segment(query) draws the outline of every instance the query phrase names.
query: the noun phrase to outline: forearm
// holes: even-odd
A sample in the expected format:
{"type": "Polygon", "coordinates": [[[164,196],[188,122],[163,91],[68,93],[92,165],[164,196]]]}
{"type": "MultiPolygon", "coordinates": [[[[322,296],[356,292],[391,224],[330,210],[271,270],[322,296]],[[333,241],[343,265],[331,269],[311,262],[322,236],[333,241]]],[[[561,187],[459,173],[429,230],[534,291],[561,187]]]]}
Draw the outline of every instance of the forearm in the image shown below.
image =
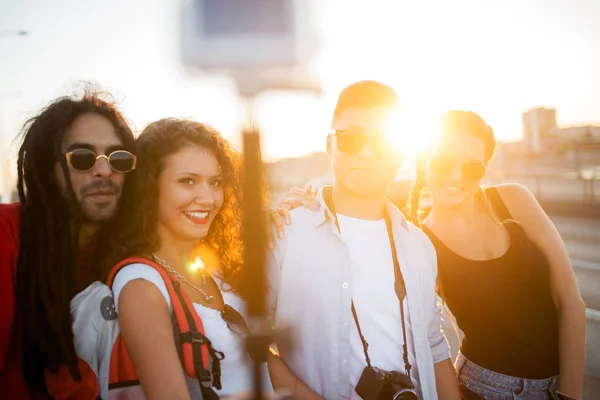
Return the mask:
{"type": "Polygon", "coordinates": [[[298,378],[288,367],[279,356],[271,353],[270,352],[267,359],[268,369],[270,374],[273,387],[276,391],[279,390],[290,392],[292,393],[295,400],[322,400],[323,398],[313,391],[298,378]]]}
{"type": "Polygon", "coordinates": [[[460,395],[456,373],[452,363],[451,359],[447,359],[434,365],[434,369],[436,381],[436,388],[439,400],[460,400],[460,395]]]}
{"type": "Polygon", "coordinates": [[[585,331],[586,327],[585,312],[585,307],[582,302],[577,299],[567,306],[559,308],[559,357],[560,361],[559,372],[559,388],[560,392],[573,397],[582,398],[585,362],[585,331]]]}

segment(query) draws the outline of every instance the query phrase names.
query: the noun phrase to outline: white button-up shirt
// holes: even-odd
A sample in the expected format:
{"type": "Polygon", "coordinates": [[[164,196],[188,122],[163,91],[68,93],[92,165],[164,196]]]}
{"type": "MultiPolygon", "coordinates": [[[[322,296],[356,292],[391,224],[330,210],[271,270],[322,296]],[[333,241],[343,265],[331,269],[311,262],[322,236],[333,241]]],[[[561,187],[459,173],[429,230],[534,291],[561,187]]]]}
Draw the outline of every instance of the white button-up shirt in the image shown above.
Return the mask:
{"type": "MultiPolygon", "coordinates": [[[[316,197],[323,205],[322,210],[315,212],[300,207],[292,211],[292,225],[286,228],[284,239],[277,240],[268,260],[269,268],[270,299],[275,315],[275,325],[277,329],[288,328],[292,335],[289,347],[278,341],[278,350],[282,359],[296,376],[314,391],[329,400],[350,399],[353,395],[355,385],[358,378],[350,376],[350,328],[354,323],[351,311],[352,291],[352,274],[348,249],[335,224],[334,216],[325,204],[321,190],[316,197]]],[[[415,363],[412,367],[419,379],[420,393],[425,400],[437,400],[437,396],[433,364],[450,358],[448,345],[441,329],[441,313],[435,290],[437,271],[436,253],[431,242],[421,230],[406,221],[405,216],[389,201],[387,207],[392,224],[398,259],[406,287],[407,295],[405,301],[410,317],[410,326],[413,345],[415,363]]],[[[369,342],[375,342],[377,338],[371,338],[369,342]]],[[[389,290],[394,290],[391,284],[389,290]]]]}

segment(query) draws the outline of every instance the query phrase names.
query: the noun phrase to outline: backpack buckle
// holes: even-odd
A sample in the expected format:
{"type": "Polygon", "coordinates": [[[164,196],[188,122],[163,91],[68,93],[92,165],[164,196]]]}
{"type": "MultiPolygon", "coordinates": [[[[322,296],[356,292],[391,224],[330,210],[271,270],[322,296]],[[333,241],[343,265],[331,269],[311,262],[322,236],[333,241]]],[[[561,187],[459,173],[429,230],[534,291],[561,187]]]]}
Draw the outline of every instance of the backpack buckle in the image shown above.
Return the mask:
{"type": "Polygon", "coordinates": [[[210,345],[211,343],[209,339],[201,333],[199,332],[195,332],[190,331],[180,334],[180,338],[182,342],[187,343],[193,343],[191,344],[197,343],[203,345],[203,344],[210,345]]]}

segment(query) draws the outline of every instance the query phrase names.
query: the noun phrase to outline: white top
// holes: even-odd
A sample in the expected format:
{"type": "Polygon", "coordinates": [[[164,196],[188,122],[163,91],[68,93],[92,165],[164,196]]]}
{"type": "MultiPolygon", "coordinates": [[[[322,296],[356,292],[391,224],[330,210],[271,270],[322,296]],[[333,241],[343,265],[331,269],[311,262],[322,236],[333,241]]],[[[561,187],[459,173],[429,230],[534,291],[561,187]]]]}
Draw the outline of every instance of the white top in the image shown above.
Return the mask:
{"type": "MultiPolygon", "coordinates": [[[[317,213],[300,207],[292,211],[292,224],[286,227],[284,238],[275,240],[275,245],[268,258],[270,295],[276,328],[288,327],[293,333],[291,347],[278,345],[279,354],[294,374],[314,391],[329,400],[353,399],[359,361],[351,363],[356,335],[351,309],[351,299],[356,295],[359,317],[367,329],[365,335],[372,349],[381,341],[395,342],[396,349],[386,348],[373,349],[373,355],[384,369],[392,364],[399,365],[398,371],[404,372],[401,351],[402,336],[399,326],[389,323],[398,304],[393,285],[393,270],[389,260],[371,264],[368,271],[355,276],[357,261],[367,257],[360,247],[375,246],[390,257],[389,241],[386,235],[375,241],[370,240],[371,231],[362,233],[348,227],[348,235],[338,233],[331,211],[325,207],[317,213]],[[378,288],[376,295],[365,294],[378,288]],[[351,232],[356,234],[354,241],[351,232]]],[[[404,215],[389,201],[386,207],[391,220],[398,259],[407,290],[406,309],[409,315],[414,361],[411,374],[419,379],[419,396],[426,400],[437,400],[434,365],[449,358],[449,349],[441,328],[441,313],[435,291],[437,272],[436,254],[432,243],[422,231],[405,220],[404,215]]],[[[321,190],[316,197],[321,204],[325,204],[321,190]]],[[[369,252],[368,257],[380,257],[369,252]]],[[[364,266],[366,261],[358,262],[364,266]]]]}
{"type": "MultiPolygon", "coordinates": [[[[231,331],[221,316],[219,311],[209,308],[197,303],[192,303],[204,326],[205,334],[211,341],[214,348],[224,353],[225,357],[221,362],[221,374],[222,390],[215,391],[221,396],[231,395],[252,389],[252,360],[246,351],[243,339],[231,331]]],[[[172,311],[172,305],[167,289],[161,276],[156,270],[146,264],[136,263],[122,268],[117,274],[113,282],[112,290],[116,309],[119,313],[119,298],[121,290],[131,281],[137,279],[143,279],[155,285],[163,295],[168,305],[170,314],[172,311]]],[[[245,316],[246,312],[246,304],[241,298],[232,292],[222,291],[223,301],[245,316]]],[[[202,396],[196,380],[186,375],[191,398],[201,400],[202,396]]],[[[264,385],[267,391],[272,391],[271,384],[266,365],[263,363],[264,385]]],[[[219,286],[223,283],[217,277],[213,277],[219,286]]]]}
{"type": "MultiPolygon", "coordinates": [[[[403,358],[403,334],[399,302],[394,289],[394,267],[385,220],[363,220],[337,214],[341,232],[349,252],[352,284],[352,297],[362,332],[369,346],[368,351],[372,366],[390,371],[395,370],[406,374],[403,358]]],[[[356,324],[351,324],[350,344],[350,383],[355,387],[363,370],[367,366],[362,345],[356,324]]],[[[408,309],[403,301],[410,364],[415,364],[413,339],[408,309]]],[[[418,376],[411,371],[412,382],[418,387],[418,376]]],[[[359,400],[359,396],[353,390],[351,398],[359,400]]]]}

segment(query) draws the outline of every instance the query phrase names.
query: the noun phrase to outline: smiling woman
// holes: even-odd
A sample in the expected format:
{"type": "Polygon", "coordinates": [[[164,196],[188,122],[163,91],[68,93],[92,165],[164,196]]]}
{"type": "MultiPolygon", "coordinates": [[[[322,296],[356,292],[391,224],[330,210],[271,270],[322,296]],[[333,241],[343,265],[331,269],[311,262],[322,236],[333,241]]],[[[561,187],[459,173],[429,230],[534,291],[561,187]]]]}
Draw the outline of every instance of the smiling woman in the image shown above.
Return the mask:
{"type": "Polygon", "coordinates": [[[223,204],[224,196],[220,166],[213,152],[205,147],[194,145],[190,145],[166,157],[163,162],[164,167],[158,181],[160,189],[158,203],[158,229],[157,233],[161,240],[161,246],[174,244],[181,240],[187,239],[192,241],[204,238],[208,233],[210,224],[216,217],[223,204]]]}
{"type": "Polygon", "coordinates": [[[465,392],[473,392],[485,398],[512,398],[514,392],[523,398],[539,399],[556,398],[557,388],[572,397],[557,398],[578,398],[582,392],[585,334],[585,313],[568,255],[558,232],[531,193],[524,187],[511,183],[483,189],[480,184],[497,145],[492,128],[475,112],[455,110],[445,113],[440,119],[439,141],[425,155],[417,170],[417,178],[412,199],[412,218],[430,238],[437,252],[439,293],[447,303],[464,334],[456,364],[459,380],[465,392]],[[426,185],[432,201],[431,211],[421,222],[419,212],[420,191],[426,185]]]}
{"type": "MultiPolygon", "coordinates": [[[[243,298],[244,289],[240,280],[242,247],[240,232],[241,211],[240,156],[218,132],[204,124],[171,118],[155,122],[146,127],[136,142],[139,162],[134,208],[126,225],[129,229],[118,234],[113,262],[124,266],[115,272],[112,286],[121,332],[142,387],[148,397],[165,398],[211,398],[210,393],[227,396],[251,389],[252,377],[251,359],[245,350],[243,314],[246,308],[243,298]],[[199,378],[206,371],[213,387],[198,385],[198,379],[182,369],[177,350],[178,335],[174,337],[171,322],[176,306],[156,268],[163,269],[190,300],[208,339],[212,371],[195,370],[199,378]],[[149,261],[132,260],[131,256],[142,256],[149,261]]],[[[140,390],[135,384],[130,390],[140,390]]]]}
{"type": "MultiPolygon", "coordinates": [[[[222,267],[221,274],[235,286],[234,282],[237,278],[241,261],[242,244],[239,235],[239,220],[241,191],[240,182],[240,156],[218,132],[206,125],[192,121],[169,118],[149,124],[137,140],[139,163],[135,207],[130,216],[131,222],[125,225],[129,230],[114,242],[118,250],[113,255],[110,267],[124,257],[156,251],[165,242],[186,242],[194,248],[201,241],[203,246],[218,255],[222,267]]],[[[194,259],[190,256],[189,263],[194,259]]]]}

